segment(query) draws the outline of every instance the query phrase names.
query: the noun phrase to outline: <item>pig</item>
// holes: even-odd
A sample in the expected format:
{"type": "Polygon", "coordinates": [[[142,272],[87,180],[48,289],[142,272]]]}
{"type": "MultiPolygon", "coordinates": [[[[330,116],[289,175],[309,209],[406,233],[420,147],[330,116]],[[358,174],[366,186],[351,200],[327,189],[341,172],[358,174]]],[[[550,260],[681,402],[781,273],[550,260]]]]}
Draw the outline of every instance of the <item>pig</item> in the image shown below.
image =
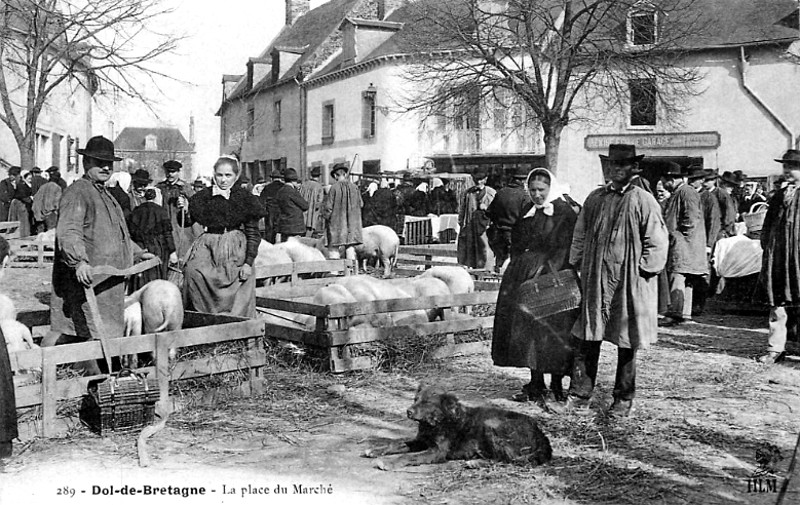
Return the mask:
{"type": "Polygon", "coordinates": [[[0,294],[0,321],[5,320],[16,320],[17,312],[13,301],[7,296],[3,294],[0,294]]]}
{"type": "MultiPolygon", "coordinates": [[[[158,279],[150,282],[126,298],[125,303],[126,308],[131,306],[138,302],[141,307],[141,332],[145,334],[177,330],[181,329],[184,321],[184,312],[182,295],[180,289],[174,284],[165,280],[158,279]]],[[[175,348],[169,350],[170,359],[175,359],[175,348]]]]}
{"type": "Polygon", "coordinates": [[[363,261],[363,265],[358,265],[366,271],[367,262],[379,262],[384,269],[384,278],[391,277],[392,269],[396,264],[397,256],[399,249],[400,242],[399,238],[394,230],[386,226],[380,225],[373,225],[362,229],[362,243],[355,247],[357,257],[359,262],[363,261]]]}
{"type": "MultiPolygon", "coordinates": [[[[475,289],[474,280],[467,270],[460,266],[434,266],[422,273],[416,278],[426,278],[430,277],[437,278],[445,282],[453,295],[472,293],[475,289]]],[[[471,313],[471,307],[464,306],[465,313],[471,313]]]]}
{"type": "MultiPolygon", "coordinates": [[[[357,275],[344,278],[337,283],[347,288],[357,301],[366,302],[381,300],[403,299],[412,297],[412,293],[402,287],[383,280],[364,275],[357,275]]],[[[410,324],[410,321],[419,322],[427,321],[427,314],[422,310],[412,310],[395,312],[370,314],[366,316],[368,323],[375,327],[387,327],[399,324],[410,324]]]]}
{"type": "Polygon", "coordinates": [[[295,237],[291,237],[286,241],[275,245],[275,249],[281,249],[285,251],[294,263],[311,262],[326,261],[325,255],[318,249],[306,245],[302,243],[295,237]]]}
{"type": "Polygon", "coordinates": [[[328,248],[324,245],[324,241],[322,238],[302,237],[295,237],[294,239],[301,243],[309,247],[315,248],[321,252],[326,258],[330,258],[330,252],[328,248]]]}
{"type": "MultiPolygon", "coordinates": [[[[345,286],[338,284],[333,284],[319,289],[313,298],[312,303],[320,305],[330,305],[348,303],[356,303],[358,300],[349,292],[345,286]]],[[[366,316],[354,316],[348,320],[348,326],[356,325],[367,322],[366,316]]]]}
{"type": "Polygon", "coordinates": [[[0,320],[0,323],[7,348],[9,353],[38,348],[39,346],[34,343],[31,333],[28,327],[18,321],[11,319],[0,320]]]}
{"type": "MultiPolygon", "coordinates": [[[[254,267],[256,274],[258,280],[265,277],[258,271],[268,266],[292,263],[292,259],[284,249],[279,249],[265,240],[261,240],[259,247],[257,256],[254,263],[254,267]]],[[[276,282],[281,282],[288,281],[288,277],[279,277],[272,279],[276,282]]]]}
{"type": "MultiPolygon", "coordinates": [[[[418,277],[411,279],[404,279],[398,284],[401,288],[410,293],[412,297],[418,298],[422,297],[445,296],[451,295],[450,289],[446,283],[440,279],[433,277],[418,277]]],[[[444,319],[443,314],[443,309],[439,308],[433,308],[425,311],[430,322],[434,321],[438,318],[444,319]]]]}
{"type": "Polygon", "coordinates": [[[142,311],[140,302],[136,301],[126,306],[124,310],[124,336],[134,336],[142,334],[142,311]]]}

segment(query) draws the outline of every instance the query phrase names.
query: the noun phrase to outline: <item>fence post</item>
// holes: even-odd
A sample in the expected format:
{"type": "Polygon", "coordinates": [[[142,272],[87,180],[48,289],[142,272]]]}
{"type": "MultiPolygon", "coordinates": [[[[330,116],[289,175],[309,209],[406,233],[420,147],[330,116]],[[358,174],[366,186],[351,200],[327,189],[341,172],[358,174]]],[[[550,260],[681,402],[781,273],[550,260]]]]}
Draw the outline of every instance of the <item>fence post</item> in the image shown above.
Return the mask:
{"type": "Polygon", "coordinates": [[[159,401],[164,407],[168,407],[169,393],[169,381],[170,377],[169,358],[169,348],[172,338],[161,334],[155,334],[156,343],[155,348],[156,372],[156,376],[159,388],[159,401]]]}
{"type": "Polygon", "coordinates": [[[55,349],[51,347],[45,347],[41,349],[42,351],[42,381],[41,385],[42,403],[42,436],[48,438],[55,435],[55,422],[57,410],[57,405],[56,378],[57,380],[56,370],[55,349]]]}

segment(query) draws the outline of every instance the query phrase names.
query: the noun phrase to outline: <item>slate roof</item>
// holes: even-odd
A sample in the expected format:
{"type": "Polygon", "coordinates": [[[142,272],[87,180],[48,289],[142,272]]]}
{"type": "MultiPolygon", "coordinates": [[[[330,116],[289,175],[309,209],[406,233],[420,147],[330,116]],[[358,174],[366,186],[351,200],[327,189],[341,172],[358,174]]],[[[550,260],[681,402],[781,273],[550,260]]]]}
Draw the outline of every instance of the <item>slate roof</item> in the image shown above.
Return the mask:
{"type": "MultiPolygon", "coordinates": [[[[697,25],[704,28],[703,32],[683,40],[680,46],[686,50],[698,50],[716,47],[747,45],[797,40],[800,35],[798,31],[798,5],[795,0],[698,0],[692,6],[697,18],[697,25]]],[[[417,19],[414,10],[414,5],[407,4],[390,14],[386,21],[405,24],[403,28],[360,61],[365,62],[389,56],[407,54],[415,46],[413,42],[415,30],[426,29],[425,20],[417,19]]],[[[339,55],[315,73],[314,77],[319,77],[342,69],[342,56],[339,55]]],[[[452,5],[451,9],[456,9],[464,0],[416,0],[417,4],[428,1],[440,6],[449,1],[452,5]]],[[[437,50],[448,50],[445,39],[437,50]]],[[[554,5],[561,2],[555,1],[554,5]]]]}
{"type": "Polygon", "coordinates": [[[148,134],[155,134],[157,137],[157,145],[159,151],[170,151],[193,152],[194,148],[185,138],[178,128],[138,127],[125,127],[117,137],[114,142],[116,150],[129,151],[145,151],[145,139],[148,134]]]}
{"type": "MultiPolygon", "coordinates": [[[[330,35],[336,31],[344,19],[360,0],[332,0],[299,17],[293,25],[285,26],[266,48],[260,53],[259,58],[270,58],[274,48],[305,48],[302,55],[284,75],[280,81],[292,79],[298,75],[303,67],[309,64],[317,65],[327,59],[327,55],[320,53],[321,46],[330,35]]],[[[271,73],[257,83],[253,83],[253,90],[245,90],[245,83],[246,79],[242,79],[229,96],[226,102],[239,98],[248,93],[255,93],[274,84],[271,73]]]]}

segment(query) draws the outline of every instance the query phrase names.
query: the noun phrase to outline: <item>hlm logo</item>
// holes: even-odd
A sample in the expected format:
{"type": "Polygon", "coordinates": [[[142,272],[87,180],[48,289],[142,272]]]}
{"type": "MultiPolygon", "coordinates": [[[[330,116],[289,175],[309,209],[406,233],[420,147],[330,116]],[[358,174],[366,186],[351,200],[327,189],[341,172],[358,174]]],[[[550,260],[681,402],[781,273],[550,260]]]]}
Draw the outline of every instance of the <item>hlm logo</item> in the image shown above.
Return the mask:
{"type": "Polygon", "coordinates": [[[747,480],[747,493],[778,493],[777,478],[751,478],[747,480]]]}

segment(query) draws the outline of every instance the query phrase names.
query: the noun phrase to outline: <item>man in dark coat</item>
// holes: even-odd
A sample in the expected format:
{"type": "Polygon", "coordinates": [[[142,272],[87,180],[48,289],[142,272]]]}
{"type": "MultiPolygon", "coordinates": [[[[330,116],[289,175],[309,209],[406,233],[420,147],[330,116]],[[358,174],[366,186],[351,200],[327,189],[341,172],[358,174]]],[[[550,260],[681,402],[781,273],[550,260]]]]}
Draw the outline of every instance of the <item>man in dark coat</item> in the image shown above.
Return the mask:
{"type": "Polygon", "coordinates": [[[720,214],[721,224],[720,239],[732,237],[736,235],[735,228],[735,224],[737,217],[737,206],[732,194],[734,189],[738,186],[738,182],[735,177],[731,172],[724,172],[717,180],[717,187],[714,191],[718,199],[720,207],[720,214]]]}
{"type": "Polygon", "coordinates": [[[521,216],[523,208],[530,200],[523,184],[528,174],[519,170],[513,173],[508,185],[498,191],[487,209],[487,215],[491,223],[487,231],[487,237],[489,241],[489,245],[495,256],[495,272],[499,272],[510,255],[511,249],[511,231],[521,216]]]}
{"type": "MultiPolygon", "coordinates": [[[[13,373],[4,336],[0,327],[0,460],[12,456],[13,440],[18,437],[17,416],[15,397],[15,389],[13,379],[13,373]]],[[[8,242],[0,236],[0,281],[2,280],[4,268],[8,260],[10,248],[8,242]]]]}
{"type": "Polygon", "coordinates": [[[613,402],[608,413],[615,416],[630,416],[635,392],[636,352],[649,346],[657,337],[658,286],[656,277],[666,264],[669,240],[659,204],[650,193],[630,183],[634,170],[643,156],[637,156],[634,145],[611,144],[608,156],[600,156],[611,164],[611,183],[592,192],[587,198],[578,219],[573,237],[569,263],[581,271],[582,298],[579,319],[573,329],[576,352],[566,410],[585,409],[593,395],[602,341],[608,341],[618,346],[618,357],[613,402]]]}
{"type": "MultiPolygon", "coordinates": [[[[721,227],[719,203],[715,195],[706,190],[704,182],[708,178],[713,178],[717,176],[710,170],[705,170],[701,167],[693,167],[689,173],[689,184],[700,194],[700,198],[706,236],[706,252],[709,259],[717,241],[721,227]]],[[[709,264],[709,275],[705,277],[702,285],[696,285],[693,294],[693,315],[701,315],[710,292],[710,284],[714,276],[713,270],[709,264]]]]}
{"type": "MultiPolygon", "coordinates": [[[[141,253],[140,249],[132,243],[122,210],[118,202],[108,191],[104,184],[110,178],[113,162],[122,160],[115,156],[113,142],[101,136],[90,138],[84,149],[78,149],[77,153],[83,156],[84,176],[72,184],[63,192],[56,232],[55,253],[52,276],[52,288],[50,308],[51,320],[51,332],[42,343],[43,346],[65,343],[83,342],[94,337],[90,329],[93,318],[99,317],[108,338],[118,338],[124,335],[124,307],[125,283],[123,278],[92,275],[92,267],[106,265],[123,270],[133,266],[134,252],[141,253]],[[95,288],[99,314],[90,313],[84,287],[95,288]]],[[[78,366],[91,375],[100,373],[96,359],[78,366]]],[[[142,259],[154,256],[149,254],[141,254],[142,259]]]]}
{"type": "Polygon", "coordinates": [[[277,202],[280,213],[278,221],[278,233],[280,233],[282,243],[290,237],[294,236],[298,237],[306,235],[306,227],[303,213],[309,209],[309,204],[302,196],[299,191],[300,184],[298,174],[294,168],[287,168],[284,174],[285,183],[279,190],[277,196],[277,202]]]}
{"type": "Polygon", "coordinates": [[[32,195],[35,196],[38,191],[48,180],[41,176],[42,172],[41,168],[36,166],[31,169],[32,178],[31,183],[31,187],[32,195]]]}
{"type": "Polygon", "coordinates": [[[798,312],[800,305],[800,229],[800,160],[800,151],[790,148],[778,162],[782,163],[786,185],[775,193],[769,202],[769,207],[763,225],[760,238],[763,251],[762,268],[760,274],[759,283],[770,306],[768,352],[758,360],[764,363],[771,364],[784,358],[788,328],[796,328],[798,312]]]}
{"type": "Polygon", "coordinates": [[[178,257],[183,258],[191,246],[194,240],[194,235],[191,228],[184,222],[185,216],[183,211],[179,204],[181,200],[185,203],[194,193],[191,184],[181,179],[180,174],[183,165],[177,160],[169,160],[162,164],[165,174],[165,179],[156,185],[161,192],[163,206],[169,215],[172,228],[173,237],[178,257]]]}
{"type": "Polygon", "coordinates": [[[319,181],[322,169],[318,166],[313,166],[310,171],[310,175],[309,179],[303,182],[300,187],[300,194],[309,206],[308,210],[304,212],[304,217],[306,229],[306,234],[311,237],[320,237],[324,227],[324,219],[322,219],[322,212],[325,193],[323,187],[319,181]]]}
{"type": "Polygon", "coordinates": [[[271,174],[272,182],[266,185],[263,189],[259,197],[266,211],[265,222],[265,232],[264,239],[271,243],[276,243],[276,236],[278,232],[278,223],[280,216],[280,209],[278,205],[277,196],[280,189],[284,186],[283,173],[277,169],[273,169],[271,174]]]}
{"type": "Polygon", "coordinates": [[[49,181],[57,183],[61,188],[62,190],[66,189],[67,185],[66,181],[62,177],[58,166],[51,166],[46,170],[49,175],[49,181]]]}
{"type": "Polygon", "coordinates": [[[360,192],[357,186],[347,179],[348,167],[344,164],[335,164],[331,172],[331,176],[334,181],[328,193],[325,203],[324,215],[327,221],[327,245],[333,252],[340,248],[344,248],[346,259],[357,260],[355,246],[362,243],[362,230],[361,211],[363,203],[360,192]]]}
{"type": "Polygon", "coordinates": [[[664,218],[669,235],[669,251],[667,265],[670,283],[670,306],[667,317],[661,322],[660,326],[672,326],[692,320],[692,308],[693,290],[695,286],[701,286],[703,277],[708,274],[708,263],[706,251],[706,234],[700,194],[686,182],[686,174],[678,164],[670,163],[662,178],[665,188],[672,193],[665,205],[664,218]]]}
{"type": "Polygon", "coordinates": [[[17,166],[13,166],[8,169],[8,177],[0,182],[0,221],[8,221],[8,215],[11,202],[14,198],[16,188],[20,181],[21,168],[17,166]]]}

